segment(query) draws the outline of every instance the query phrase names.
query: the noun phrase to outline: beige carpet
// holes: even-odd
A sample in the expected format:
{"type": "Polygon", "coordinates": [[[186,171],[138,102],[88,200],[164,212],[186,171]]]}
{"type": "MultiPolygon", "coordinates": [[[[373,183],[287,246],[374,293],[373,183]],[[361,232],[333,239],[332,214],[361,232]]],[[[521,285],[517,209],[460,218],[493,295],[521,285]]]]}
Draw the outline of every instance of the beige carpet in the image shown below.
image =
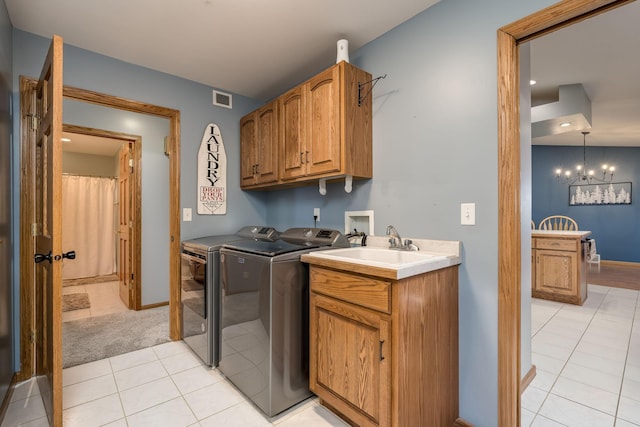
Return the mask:
{"type": "Polygon", "coordinates": [[[151,309],[138,311],[133,310],[101,316],[65,322],[62,323],[63,335],[63,367],[65,368],[149,347],[170,341],[169,334],[169,305],[151,309]]]}
{"type": "Polygon", "coordinates": [[[74,293],[72,294],[67,294],[63,295],[62,306],[62,311],[65,312],[70,311],[90,308],[90,304],[89,297],[87,293],[74,293]]]}
{"type": "Polygon", "coordinates": [[[67,286],[82,285],[88,284],[101,283],[115,281],[119,280],[117,274],[108,275],[91,277],[72,279],[67,279],[63,280],[63,286],[67,286]]]}

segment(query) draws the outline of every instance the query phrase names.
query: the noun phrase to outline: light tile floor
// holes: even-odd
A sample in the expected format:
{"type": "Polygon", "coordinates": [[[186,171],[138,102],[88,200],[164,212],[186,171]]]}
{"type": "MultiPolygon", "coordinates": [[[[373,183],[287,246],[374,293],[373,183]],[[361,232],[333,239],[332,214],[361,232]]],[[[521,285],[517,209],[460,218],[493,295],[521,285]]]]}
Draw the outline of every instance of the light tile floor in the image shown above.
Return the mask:
{"type": "Polygon", "coordinates": [[[62,317],[63,322],[100,316],[118,312],[127,311],[128,309],[119,297],[119,281],[114,281],[110,282],[106,282],[82,285],[63,286],[63,294],[82,293],[87,293],[90,301],[90,308],[63,312],[62,317]]]}
{"type": "Polygon", "coordinates": [[[522,396],[521,407],[521,425],[535,427],[569,426],[584,427],[631,427],[640,425],[640,292],[631,290],[594,285],[588,285],[588,298],[583,307],[538,299],[532,299],[532,362],[536,367],[537,375],[522,396]]]}
{"type": "MultiPolygon", "coordinates": [[[[301,426],[310,427],[333,426],[348,426],[344,422],[319,404],[316,398],[309,399],[280,415],[271,419],[266,417],[215,369],[204,366],[183,342],[177,341],[69,368],[63,370],[63,423],[65,427],[109,426],[113,427],[158,426],[176,427],[185,426],[234,426],[243,427],[280,426],[284,427],[301,426]]],[[[29,426],[38,427],[48,425],[36,382],[32,380],[18,384],[1,427],[29,426]]]]}
{"type": "MultiPolygon", "coordinates": [[[[640,296],[638,291],[589,285],[589,297],[583,307],[536,299],[532,299],[532,359],[537,369],[537,376],[522,395],[522,426],[640,427],[640,296]]],[[[215,370],[205,367],[182,342],[171,342],[154,347],[66,369],[63,373],[64,426],[134,426],[143,425],[166,426],[306,426],[346,426],[343,422],[313,399],[308,400],[282,415],[269,420],[215,370]]],[[[18,384],[1,427],[27,426],[36,427],[47,425],[38,389],[33,380],[18,384]]]]}

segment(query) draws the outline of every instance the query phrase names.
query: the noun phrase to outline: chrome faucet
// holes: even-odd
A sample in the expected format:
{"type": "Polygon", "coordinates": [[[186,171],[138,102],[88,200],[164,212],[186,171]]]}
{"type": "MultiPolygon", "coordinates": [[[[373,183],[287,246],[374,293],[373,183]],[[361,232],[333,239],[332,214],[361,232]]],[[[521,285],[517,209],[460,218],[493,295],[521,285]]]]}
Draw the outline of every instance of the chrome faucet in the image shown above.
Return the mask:
{"type": "Polygon", "coordinates": [[[413,244],[411,240],[407,239],[403,241],[396,228],[392,225],[388,225],[386,231],[386,235],[390,236],[389,241],[391,249],[406,250],[418,250],[417,246],[413,244]]]}
{"type": "Polygon", "coordinates": [[[393,225],[388,225],[386,231],[386,235],[390,236],[389,241],[391,249],[392,248],[398,248],[403,245],[401,244],[403,243],[401,237],[396,229],[393,225]]]}

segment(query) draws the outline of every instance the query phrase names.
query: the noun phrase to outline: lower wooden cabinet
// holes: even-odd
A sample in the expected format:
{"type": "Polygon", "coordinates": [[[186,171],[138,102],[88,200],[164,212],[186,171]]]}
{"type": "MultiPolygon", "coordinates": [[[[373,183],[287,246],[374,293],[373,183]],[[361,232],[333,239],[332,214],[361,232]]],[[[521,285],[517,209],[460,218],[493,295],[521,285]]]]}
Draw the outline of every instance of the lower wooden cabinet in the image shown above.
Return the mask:
{"type": "Polygon", "coordinates": [[[582,240],[590,232],[575,232],[571,234],[564,232],[557,232],[563,234],[549,234],[550,232],[540,235],[533,233],[532,244],[532,296],[539,298],[575,304],[582,305],[587,297],[587,268],[584,244],[582,240]]]}
{"type": "Polygon", "coordinates": [[[363,426],[452,426],[458,414],[458,270],[455,266],[396,281],[310,265],[310,389],[329,407],[354,425],[363,426]]]}
{"type": "MultiPolygon", "coordinates": [[[[337,300],[319,295],[313,294],[311,301],[313,309],[313,322],[316,347],[313,353],[314,361],[314,381],[315,385],[340,398],[375,423],[384,425],[389,423],[389,401],[390,355],[389,345],[390,323],[389,316],[374,311],[343,303],[337,300]]],[[[360,418],[353,412],[350,416],[355,419],[360,418]]]]}

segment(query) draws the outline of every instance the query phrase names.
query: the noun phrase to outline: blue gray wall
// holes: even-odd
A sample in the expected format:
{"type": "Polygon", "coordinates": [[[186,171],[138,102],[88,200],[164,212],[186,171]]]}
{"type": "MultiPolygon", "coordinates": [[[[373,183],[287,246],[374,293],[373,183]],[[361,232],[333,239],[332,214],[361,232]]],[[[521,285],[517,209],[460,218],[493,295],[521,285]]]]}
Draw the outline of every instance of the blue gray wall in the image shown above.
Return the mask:
{"type": "Polygon", "coordinates": [[[14,371],[13,351],[18,335],[14,333],[14,325],[12,289],[12,245],[13,245],[11,208],[12,204],[11,177],[11,107],[12,85],[12,40],[11,27],[5,3],[0,1],[0,405],[5,397],[14,371]]]}
{"type": "MultiPolygon", "coordinates": [[[[259,106],[261,102],[234,94],[233,110],[212,106],[212,87],[120,61],[68,45],[64,45],[64,84],[174,109],[181,110],[181,206],[196,208],[196,168],[197,151],[207,124],[211,122],[219,125],[225,144],[229,165],[239,164],[239,118],[259,106]]],[[[239,174],[229,171],[228,183],[231,193],[228,204],[230,215],[205,216],[194,213],[192,222],[183,222],[181,228],[182,237],[186,239],[210,234],[221,234],[235,230],[248,223],[260,222],[266,216],[264,201],[260,194],[239,192],[239,174]]],[[[14,84],[17,84],[19,74],[37,78],[51,40],[28,33],[14,29],[14,84]]],[[[18,120],[14,117],[14,127],[19,128],[18,120]]],[[[14,108],[19,108],[18,100],[14,100],[14,108]]]]}
{"type": "Polygon", "coordinates": [[[376,235],[383,234],[387,224],[394,224],[403,236],[458,240],[463,242],[463,260],[460,270],[459,316],[460,328],[460,415],[479,427],[497,426],[497,275],[498,258],[497,139],[497,82],[496,29],[554,3],[550,1],[511,2],[506,0],[473,1],[469,0],[445,0],[351,54],[351,62],[378,76],[388,74],[373,90],[374,179],[355,183],[353,193],[347,195],[340,184],[329,184],[326,197],[320,196],[316,187],[271,192],[268,197],[268,222],[276,226],[312,224],[313,207],[321,207],[321,225],[343,229],[345,210],[375,210],[376,235]],[[476,226],[460,226],[460,206],[462,202],[476,202],[476,226]]]}
{"type": "MultiPolygon", "coordinates": [[[[463,262],[460,268],[460,415],[478,427],[497,426],[498,391],[497,386],[497,236],[498,232],[497,165],[497,66],[496,29],[554,3],[550,0],[515,2],[507,0],[445,0],[350,55],[352,62],[377,76],[388,74],[373,90],[374,179],[355,183],[352,194],[345,194],[341,184],[329,184],[326,197],[320,196],[316,187],[252,193],[239,191],[239,117],[259,105],[257,101],[235,97],[232,111],[211,107],[211,88],[117,61],[69,46],[65,47],[65,84],[174,108],[182,110],[182,207],[195,207],[195,159],[204,126],[211,120],[221,126],[228,156],[229,214],[224,217],[198,218],[192,223],[183,223],[184,238],[230,231],[248,223],[266,222],[279,228],[313,225],[313,207],[321,207],[321,226],[343,229],[345,210],[375,210],[376,234],[383,234],[386,225],[394,224],[404,236],[463,241],[463,262]],[[476,226],[460,226],[460,202],[475,202],[477,211],[476,226]]],[[[16,31],[14,43],[14,73],[37,76],[48,42],[35,36],[16,31]]]]}
{"type": "Polygon", "coordinates": [[[640,186],[640,147],[586,147],[587,164],[597,169],[603,161],[616,165],[615,182],[632,182],[632,205],[590,206],[569,206],[569,194],[568,185],[555,177],[555,170],[559,168],[572,168],[583,161],[583,147],[565,146],[532,146],[533,174],[532,216],[537,225],[546,216],[558,214],[569,216],[576,220],[580,229],[592,231],[592,238],[596,239],[597,250],[603,260],[609,260],[631,262],[640,262],[640,248],[637,243],[640,239],[640,205],[638,201],[640,186]]]}
{"type": "MultiPolygon", "coordinates": [[[[152,70],[136,66],[71,46],[64,45],[64,84],[180,110],[181,116],[181,207],[193,207],[193,222],[181,222],[181,238],[185,239],[207,235],[230,233],[247,224],[263,224],[267,215],[263,193],[246,193],[239,190],[239,175],[237,167],[230,167],[227,178],[229,192],[228,215],[207,216],[196,214],[196,166],[197,152],[206,125],[211,122],[218,124],[223,136],[229,165],[239,165],[239,120],[241,116],[258,107],[261,102],[234,94],[233,110],[212,106],[212,88],[207,86],[152,70]]],[[[13,85],[14,89],[13,110],[19,112],[18,75],[38,77],[51,40],[13,29],[13,85]]],[[[162,275],[162,268],[166,268],[168,256],[167,245],[168,227],[161,224],[143,238],[143,304],[150,303],[161,297],[156,293],[147,296],[145,283],[150,279],[155,281],[151,290],[168,289],[167,275],[162,275]],[[165,250],[156,258],[150,250],[165,250]]],[[[91,114],[95,109],[85,105],[81,110],[65,101],[66,112],[63,117],[75,124],[128,133],[141,134],[144,124],[126,122],[136,114],[91,114]]],[[[164,178],[155,185],[146,186],[143,175],[143,201],[160,197],[166,207],[168,179],[164,178]]],[[[13,169],[14,216],[19,218],[19,166],[13,169]]],[[[151,155],[165,161],[164,155],[158,153],[157,136],[143,139],[143,147],[153,143],[151,155]]],[[[19,278],[14,274],[14,306],[19,307],[19,278]]],[[[13,165],[19,165],[19,139],[14,138],[13,165]]],[[[143,234],[146,228],[146,221],[155,220],[153,210],[143,212],[143,234]]],[[[14,268],[18,271],[19,244],[14,247],[14,268]]],[[[19,338],[19,317],[16,309],[14,329],[14,336],[19,338]]],[[[19,343],[15,343],[15,370],[19,370],[19,343]]],[[[13,119],[14,134],[19,136],[19,119],[17,114],[13,119]]],[[[152,172],[149,165],[143,160],[143,173],[152,172]]],[[[13,227],[14,240],[18,242],[18,227],[13,227]]],[[[153,178],[147,174],[147,182],[153,178]]]]}

